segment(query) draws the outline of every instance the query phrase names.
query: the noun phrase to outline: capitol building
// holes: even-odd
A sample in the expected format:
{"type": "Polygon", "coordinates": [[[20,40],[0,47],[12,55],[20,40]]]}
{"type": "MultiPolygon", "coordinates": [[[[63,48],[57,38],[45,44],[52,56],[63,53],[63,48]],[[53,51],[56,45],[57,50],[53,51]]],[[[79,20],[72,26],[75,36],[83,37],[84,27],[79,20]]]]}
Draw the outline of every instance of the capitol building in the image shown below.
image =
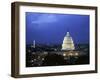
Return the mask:
{"type": "Polygon", "coordinates": [[[75,57],[79,56],[79,51],[76,51],[75,49],[75,45],[73,40],[72,37],[71,37],[69,32],[68,31],[64,38],[62,45],[62,49],[60,50],[65,51],[61,54],[64,56],[65,56],[65,58],[69,56],[77,56],[75,57]]]}
{"type": "Polygon", "coordinates": [[[75,48],[73,40],[68,31],[64,38],[62,46],[62,50],[75,50],[75,48]]]}

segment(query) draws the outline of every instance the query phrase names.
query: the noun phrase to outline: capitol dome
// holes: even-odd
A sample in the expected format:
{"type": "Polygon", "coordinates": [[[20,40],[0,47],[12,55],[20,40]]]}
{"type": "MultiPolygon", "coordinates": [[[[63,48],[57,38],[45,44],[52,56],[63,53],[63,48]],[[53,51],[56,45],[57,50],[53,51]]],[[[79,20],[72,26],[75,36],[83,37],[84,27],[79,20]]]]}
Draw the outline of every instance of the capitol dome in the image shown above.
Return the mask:
{"type": "Polygon", "coordinates": [[[74,50],[75,48],[73,40],[68,31],[66,35],[64,38],[62,46],[62,50],[74,50]]]}

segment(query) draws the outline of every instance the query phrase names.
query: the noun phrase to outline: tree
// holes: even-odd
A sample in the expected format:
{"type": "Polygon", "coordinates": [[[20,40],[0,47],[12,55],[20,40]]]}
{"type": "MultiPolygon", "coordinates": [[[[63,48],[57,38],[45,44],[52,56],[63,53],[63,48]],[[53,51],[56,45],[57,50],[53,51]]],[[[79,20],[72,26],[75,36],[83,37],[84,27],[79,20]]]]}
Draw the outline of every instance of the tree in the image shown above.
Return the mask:
{"type": "Polygon", "coordinates": [[[65,63],[64,57],[60,55],[56,54],[49,54],[44,58],[43,65],[46,66],[51,66],[60,65],[64,65],[65,63]]]}

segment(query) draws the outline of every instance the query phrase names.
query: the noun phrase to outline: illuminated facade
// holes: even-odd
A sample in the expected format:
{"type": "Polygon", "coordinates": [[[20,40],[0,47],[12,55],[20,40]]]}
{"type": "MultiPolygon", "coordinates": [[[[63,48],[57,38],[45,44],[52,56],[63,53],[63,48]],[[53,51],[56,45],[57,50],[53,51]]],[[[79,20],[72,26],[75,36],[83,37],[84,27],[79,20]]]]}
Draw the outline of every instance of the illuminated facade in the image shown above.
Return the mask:
{"type": "Polygon", "coordinates": [[[66,35],[64,38],[62,46],[62,50],[74,50],[75,48],[73,40],[68,31],[66,35]]]}

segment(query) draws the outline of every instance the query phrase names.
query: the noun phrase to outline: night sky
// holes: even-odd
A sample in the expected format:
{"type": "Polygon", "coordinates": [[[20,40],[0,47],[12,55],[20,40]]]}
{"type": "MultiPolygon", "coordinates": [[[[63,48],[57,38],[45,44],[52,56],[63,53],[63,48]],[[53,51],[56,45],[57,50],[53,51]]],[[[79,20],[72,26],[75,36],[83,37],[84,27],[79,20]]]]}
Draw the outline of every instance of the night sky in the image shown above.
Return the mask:
{"type": "Polygon", "coordinates": [[[31,44],[35,39],[36,43],[43,44],[62,44],[65,34],[66,36],[67,31],[69,31],[71,36],[72,36],[73,39],[75,44],[84,44],[89,43],[89,15],[83,15],[67,14],[61,14],[45,13],[38,13],[30,12],[26,12],[26,44],[31,44]]]}

